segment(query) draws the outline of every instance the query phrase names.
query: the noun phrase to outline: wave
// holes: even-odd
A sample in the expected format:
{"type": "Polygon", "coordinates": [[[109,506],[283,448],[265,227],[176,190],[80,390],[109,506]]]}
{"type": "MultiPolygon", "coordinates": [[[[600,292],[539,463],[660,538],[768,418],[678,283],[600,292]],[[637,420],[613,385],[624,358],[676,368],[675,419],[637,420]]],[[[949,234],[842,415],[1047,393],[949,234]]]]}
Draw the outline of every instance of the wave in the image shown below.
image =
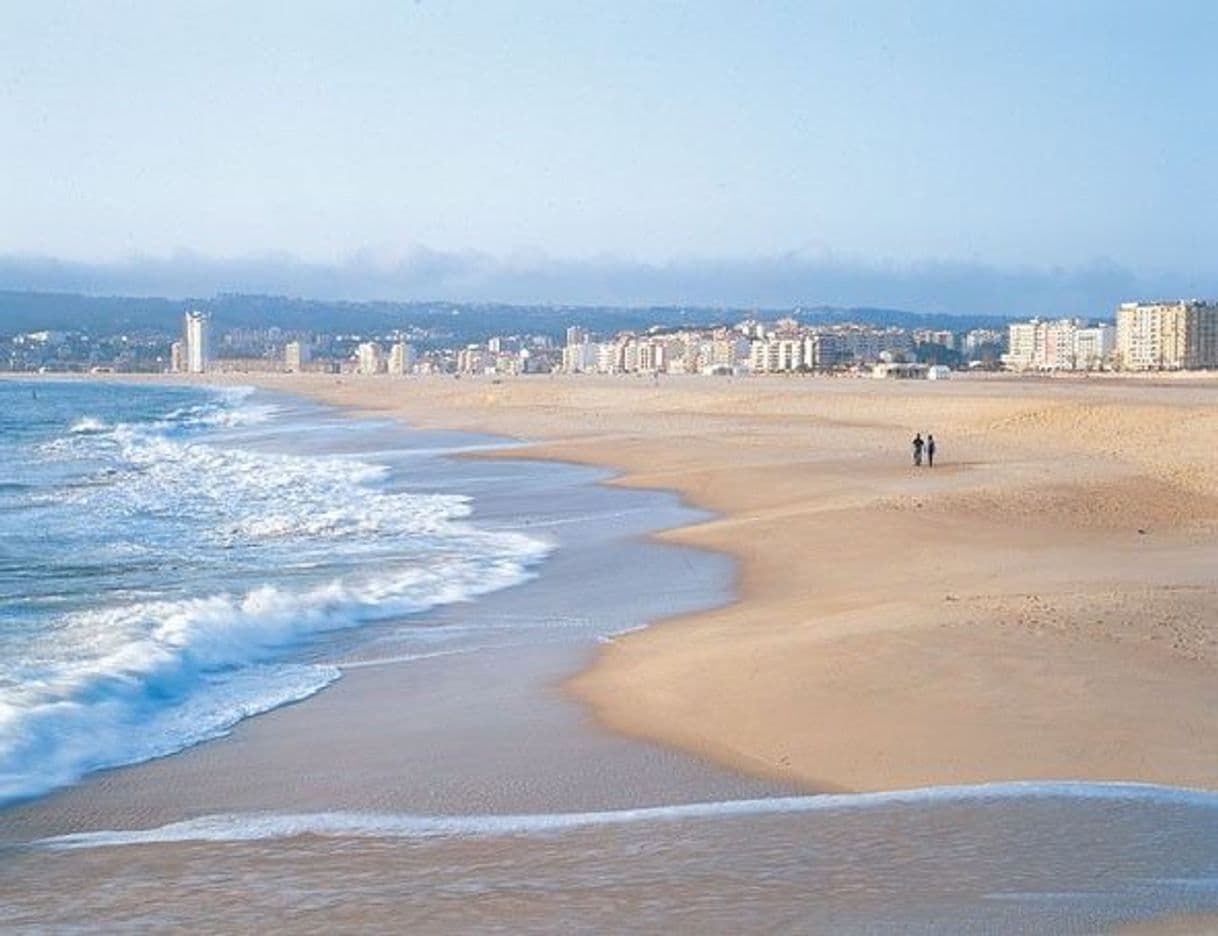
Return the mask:
{"type": "Polygon", "coordinates": [[[307,813],[247,813],[210,815],[147,829],[80,832],[41,839],[32,845],[71,849],[188,842],[235,842],[293,838],[304,836],[389,839],[482,838],[552,834],[600,827],[655,823],[671,823],[737,817],[859,810],[886,807],[1040,799],[1098,800],[1191,806],[1218,810],[1218,794],[1210,791],[1133,783],[1095,783],[1053,781],[947,786],[869,793],[816,795],[705,802],[600,811],[506,815],[432,815],[342,811],[307,813]]]}
{"type": "MultiPolygon", "coordinates": [[[[228,732],[241,719],[314,694],[341,676],[335,667],[291,663],[291,651],[326,634],[466,600],[526,580],[548,544],[510,531],[483,531],[466,522],[471,510],[467,497],[384,491],[385,467],[351,458],[260,453],[217,443],[214,428],[273,418],[275,409],[252,404],[245,390],[228,390],[201,403],[126,422],[93,421],[38,449],[59,481],[27,505],[50,513],[46,535],[54,540],[58,521],[65,537],[80,537],[101,578],[86,604],[40,620],[35,632],[0,634],[0,803],[36,796],[97,770],[163,756],[228,732]],[[106,587],[128,573],[137,576],[135,588],[106,587]],[[159,596],[149,597],[146,581],[154,582],[159,596]],[[140,545],[134,560],[122,547],[140,545]],[[83,476],[63,473],[78,463],[83,476]]],[[[78,595],[80,580],[44,564],[47,589],[78,595]]]]}
{"type": "Polygon", "coordinates": [[[218,595],[174,602],[150,602],[78,615],[66,625],[69,630],[96,638],[110,643],[103,655],[50,667],[26,667],[21,683],[0,693],[0,804],[34,796],[75,781],[90,771],[157,758],[224,734],[242,719],[312,695],[340,677],[338,667],[272,663],[282,651],[326,632],[415,613],[438,605],[460,601],[522,581],[528,574],[516,560],[449,562],[439,569],[410,568],[360,582],[336,580],[298,594],[266,584],[239,596],[218,595]]]}
{"type": "Polygon", "coordinates": [[[69,433],[75,435],[86,434],[90,434],[102,432],[110,428],[104,421],[91,417],[82,417],[74,422],[69,428],[69,433]]]}

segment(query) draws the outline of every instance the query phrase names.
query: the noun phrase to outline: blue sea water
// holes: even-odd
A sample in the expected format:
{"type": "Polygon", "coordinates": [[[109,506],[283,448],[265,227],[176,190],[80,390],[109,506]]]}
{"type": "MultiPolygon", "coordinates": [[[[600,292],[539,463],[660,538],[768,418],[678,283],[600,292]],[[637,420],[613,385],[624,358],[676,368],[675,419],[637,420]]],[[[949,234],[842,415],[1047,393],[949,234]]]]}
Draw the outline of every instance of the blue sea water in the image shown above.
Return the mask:
{"type": "Polygon", "coordinates": [[[470,503],[462,494],[421,494],[386,485],[387,467],[362,454],[309,454],[309,420],[293,415],[298,444],[290,453],[250,444],[250,432],[286,418],[274,400],[249,390],[75,382],[0,382],[0,805],[74,782],[90,771],[160,757],[227,732],[243,718],[307,697],[340,677],[312,651],[329,635],[466,599],[523,581],[548,550],[543,542],[508,529],[480,530],[469,522],[470,503]]]}

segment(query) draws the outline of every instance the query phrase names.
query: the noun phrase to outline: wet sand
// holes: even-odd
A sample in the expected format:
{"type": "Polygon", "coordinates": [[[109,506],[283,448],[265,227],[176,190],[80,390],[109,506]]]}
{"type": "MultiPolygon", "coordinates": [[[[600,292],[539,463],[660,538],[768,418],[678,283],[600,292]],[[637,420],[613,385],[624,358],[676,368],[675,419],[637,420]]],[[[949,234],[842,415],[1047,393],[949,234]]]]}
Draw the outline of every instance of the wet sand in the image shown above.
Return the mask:
{"type": "Polygon", "coordinates": [[[778,378],[741,380],[532,377],[501,381],[303,376],[258,378],[265,385],[426,425],[497,431],[529,441],[528,457],[612,466],[625,486],[672,489],[718,518],[661,535],[664,541],[722,550],[739,559],[738,599],[724,608],[666,622],[607,646],[569,688],[614,730],[672,745],[761,776],[823,789],[873,790],[1016,779],[1130,780],[1218,788],[1218,583],[1214,576],[1218,518],[1218,382],[1174,380],[964,380],[940,383],[778,378]],[[933,432],[939,440],[939,465],[913,470],[907,446],[914,431],[933,432]]]}

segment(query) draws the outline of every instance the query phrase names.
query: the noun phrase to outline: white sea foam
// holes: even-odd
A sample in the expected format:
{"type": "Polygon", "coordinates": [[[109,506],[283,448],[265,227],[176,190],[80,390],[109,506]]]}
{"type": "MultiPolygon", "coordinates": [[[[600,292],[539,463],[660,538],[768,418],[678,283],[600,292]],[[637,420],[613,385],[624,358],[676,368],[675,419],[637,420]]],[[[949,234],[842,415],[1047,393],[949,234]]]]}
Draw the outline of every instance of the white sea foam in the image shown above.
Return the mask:
{"type": "Polygon", "coordinates": [[[180,842],[239,842],[304,836],[391,839],[482,838],[555,834],[591,828],[653,823],[671,823],[750,816],[846,811],[889,807],[1056,798],[1173,804],[1218,810],[1218,794],[1201,790],[1132,783],[1101,783],[1061,782],[1019,782],[935,787],[875,793],[834,794],[704,802],[601,811],[507,815],[430,815],[343,811],[308,813],[247,813],[210,815],[147,829],[80,832],[43,839],[33,844],[55,848],[88,848],[180,842]]]}
{"type": "Polygon", "coordinates": [[[70,783],[89,771],[161,756],[226,732],[243,718],[310,695],[339,677],[336,667],[286,662],[286,651],[325,632],[407,615],[521,582],[548,548],[540,541],[508,531],[482,531],[467,523],[470,506],[464,497],[381,491],[385,468],[352,459],[266,454],[209,444],[205,426],[232,425],[234,408],[254,420],[270,417],[240,390],[227,395],[222,408],[203,403],[148,422],[108,426],[96,420],[41,448],[46,458],[108,465],[96,482],[54,490],[53,500],[86,522],[115,531],[98,542],[114,556],[128,535],[165,564],[164,577],[188,569],[194,592],[155,600],[125,600],[123,591],[57,617],[22,652],[0,660],[0,804],[70,783]],[[227,585],[222,557],[244,549],[236,566],[244,575],[263,567],[270,582],[227,585]],[[301,578],[281,578],[289,564],[301,578]]]}
{"type": "Polygon", "coordinates": [[[70,433],[75,435],[96,433],[104,431],[109,427],[104,421],[91,417],[86,416],[79,419],[73,423],[69,429],[70,433]]]}

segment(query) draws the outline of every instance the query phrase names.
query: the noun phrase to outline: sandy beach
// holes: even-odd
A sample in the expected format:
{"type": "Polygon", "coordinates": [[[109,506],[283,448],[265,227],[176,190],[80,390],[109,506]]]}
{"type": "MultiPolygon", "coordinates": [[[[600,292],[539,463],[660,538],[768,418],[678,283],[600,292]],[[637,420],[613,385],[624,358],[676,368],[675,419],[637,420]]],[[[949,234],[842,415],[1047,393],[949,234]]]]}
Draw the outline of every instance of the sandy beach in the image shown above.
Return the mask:
{"type": "Polygon", "coordinates": [[[1168,919],[1169,931],[1203,931],[1213,922],[1218,806],[1215,789],[1214,494],[1212,382],[971,380],[895,384],[846,379],[650,380],[627,378],[415,379],[208,375],[206,383],[262,384],[249,402],[276,414],[215,444],[319,459],[351,455],[385,465],[387,489],[469,496],[475,528],[527,531],[555,547],[529,580],[478,598],[384,621],[315,644],[307,658],[338,668],[342,677],[317,695],[239,722],[227,736],[143,763],[97,772],[0,815],[0,924],[8,929],[209,927],[243,931],[285,924],[304,931],[583,931],[856,932],[887,930],[1093,933],[1168,919]],[[907,443],[915,430],[938,437],[935,468],[913,469],[907,443]]]}
{"type": "Polygon", "coordinates": [[[781,378],[740,380],[537,377],[504,380],[390,379],[301,375],[245,378],[273,388],[426,426],[491,431],[523,440],[511,455],[609,466],[622,473],[615,485],[672,489],[717,519],[661,534],[663,540],[727,552],[738,560],[737,600],[719,610],[671,620],[616,640],[567,687],[610,728],[697,753],[746,772],[815,789],[870,790],[1021,779],[1124,780],[1218,788],[1214,711],[1218,711],[1218,587],[1214,575],[1218,518],[1218,385],[1180,380],[963,380],[940,383],[781,378]],[[911,467],[908,443],[915,431],[935,433],[940,453],[934,469],[911,467]]]}

